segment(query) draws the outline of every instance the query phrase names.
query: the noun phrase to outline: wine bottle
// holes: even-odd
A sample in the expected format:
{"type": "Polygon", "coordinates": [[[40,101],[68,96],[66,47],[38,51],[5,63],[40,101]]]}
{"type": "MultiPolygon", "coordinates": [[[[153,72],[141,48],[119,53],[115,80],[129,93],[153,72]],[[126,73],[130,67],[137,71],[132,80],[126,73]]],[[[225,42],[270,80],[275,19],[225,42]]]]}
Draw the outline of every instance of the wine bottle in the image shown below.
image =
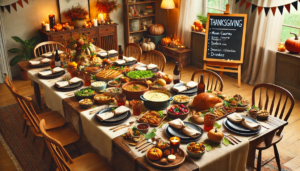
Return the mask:
{"type": "Polygon", "coordinates": [[[175,62],[175,67],[173,71],[173,83],[175,84],[180,83],[180,72],[178,66],[178,62],[175,62]]]}
{"type": "Polygon", "coordinates": [[[199,85],[198,83],[197,94],[199,94],[205,92],[205,86],[203,76],[203,75],[202,73],[200,80],[199,85]]]}
{"type": "Polygon", "coordinates": [[[119,52],[118,57],[119,61],[121,59],[123,59],[123,51],[121,45],[119,45],[119,52]]]}
{"type": "Polygon", "coordinates": [[[56,50],[55,59],[55,67],[61,67],[61,63],[59,53],[58,55],[58,50],[56,50]]]}

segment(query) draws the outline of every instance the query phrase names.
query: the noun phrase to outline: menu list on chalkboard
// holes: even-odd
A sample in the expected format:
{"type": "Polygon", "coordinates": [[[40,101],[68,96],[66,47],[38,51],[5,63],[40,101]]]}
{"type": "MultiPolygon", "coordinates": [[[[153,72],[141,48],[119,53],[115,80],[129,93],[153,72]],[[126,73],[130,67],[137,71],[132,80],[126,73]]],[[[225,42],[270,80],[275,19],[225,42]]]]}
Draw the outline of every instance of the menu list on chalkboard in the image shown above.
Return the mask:
{"type": "Polygon", "coordinates": [[[242,45],[243,41],[244,21],[244,17],[221,16],[210,16],[209,21],[208,30],[206,58],[220,59],[227,60],[240,60],[241,58],[242,45]]]}

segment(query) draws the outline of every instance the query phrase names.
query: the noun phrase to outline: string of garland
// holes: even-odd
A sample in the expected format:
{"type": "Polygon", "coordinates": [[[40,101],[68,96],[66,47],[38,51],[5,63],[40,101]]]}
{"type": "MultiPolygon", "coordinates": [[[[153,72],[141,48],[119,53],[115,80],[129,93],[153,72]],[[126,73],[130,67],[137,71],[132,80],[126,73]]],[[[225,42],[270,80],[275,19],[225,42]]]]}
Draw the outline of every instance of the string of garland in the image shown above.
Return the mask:
{"type": "MultiPolygon", "coordinates": [[[[15,10],[16,12],[17,10],[17,5],[18,3],[20,7],[21,6],[23,9],[23,4],[22,0],[19,0],[18,1],[9,5],[1,6],[0,7],[2,12],[6,11],[4,10],[6,9],[10,14],[11,9],[10,11],[10,6],[12,6],[15,10]]],[[[23,0],[25,2],[28,4],[29,4],[28,1],[29,0],[23,0]]]]}
{"type": "Polygon", "coordinates": [[[270,7],[257,6],[256,4],[252,4],[252,3],[245,1],[247,0],[236,0],[235,3],[236,4],[240,1],[240,6],[238,7],[242,7],[245,3],[245,10],[247,10],[251,5],[251,10],[252,14],[257,8],[258,14],[259,16],[262,11],[264,8],[265,15],[267,16],[271,8],[271,10],[273,14],[274,17],[277,10],[278,9],[282,16],[284,8],[290,13],[291,4],[298,12],[298,1],[300,2],[300,0],[298,0],[294,1],[294,2],[278,6],[270,7]]]}

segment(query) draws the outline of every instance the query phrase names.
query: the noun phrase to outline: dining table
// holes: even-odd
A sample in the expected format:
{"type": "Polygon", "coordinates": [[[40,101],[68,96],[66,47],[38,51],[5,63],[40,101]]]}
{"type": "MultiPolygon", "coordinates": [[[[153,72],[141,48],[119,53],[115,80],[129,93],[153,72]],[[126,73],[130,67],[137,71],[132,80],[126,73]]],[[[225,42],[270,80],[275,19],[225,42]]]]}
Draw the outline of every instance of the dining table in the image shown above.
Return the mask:
{"type": "MultiPolygon", "coordinates": [[[[114,132],[109,129],[115,126],[102,125],[96,121],[94,114],[91,114],[91,111],[100,110],[109,106],[105,105],[99,105],[95,104],[92,109],[82,109],[79,105],[78,100],[74,97],[74,93],[57,91],[54,87],[55,82],[71,75],[66,70],[63,76],[53,79],[42,79],[36,74],[46,68],[26,68],[28,72],[28,75],[33,84],[35,96],[39,107],[41,106],[41,98],[40,87],[42,87],[44,91],[44,97],[47,105],[51,110],[60,112],[65,117],[66,121],[71,122],[79,133],[87,138],[87,139],[100,155],[107,159],[109,162],[113,161],[115,151],[124,156],[132,168],[127,170],[161,170],[153,166],[146,160],[145,154],[138,151],[133,147],[129,145],[130,141],[124,138],[123,134],[127,132],[127,128],[114,132]]],[[[205,153],[201,158],[194,158],[187,156],[183,164],[173,170],[189,170],[193,171],[200,170],[223,170],[245,170],[246,166],[254,169],[255,153],[255,147],[262,142],[271,142],[274,135],[278,130],[283,129],[287,122],[269,115],[269,119],[265,121],[258,121],[263,126],[258,134],[250,136],[242,136],[229,131],[222,125],[224,118],[216,122],[221,126],[221,131],[235,136],[240,142],[236,144],[230,144],[227,146],[221,143],[220,146],[215,148],[210,151],[205,153]]],[[[166,142],[169,142],[169,138],[163,131],[168,124],[167,120],[157,128],[156,136],[166,142]]],[[[135,121],[132,126],[139,124],[136,122],[137,116],[131,115],[125,122],[135,121]]],[[[207,138],[207,132],[204,132],[199,142],[204,142],[207,138]]],[[[185,151],[187,144],[185,143],[181,143],[180,147],[185,151]]],[[[237,112],[241,115],[248,115],[248,112],[237,112]]],[[[21,65],[25,67],[27,61],[23,61],[21,65]]],[[[185,120],[187,122],[190,115],[185,120]]],[[[198,126],[203,128],[203,124],[198,126]]],[[[143,111],[147,110],[144,106],[143,111]]],[[[156,127],[151,127],[150,130],[151,130],[156,127]]],[[[173,85],[170,83],[169,87],[173,85]]],[[[85,88],[86,86],[80,87],[85,88]]],[[[139,62],[136,66],[140,64],[139,62]]],[[[126,105],[128,106],[128,101],[126,105]]]]}

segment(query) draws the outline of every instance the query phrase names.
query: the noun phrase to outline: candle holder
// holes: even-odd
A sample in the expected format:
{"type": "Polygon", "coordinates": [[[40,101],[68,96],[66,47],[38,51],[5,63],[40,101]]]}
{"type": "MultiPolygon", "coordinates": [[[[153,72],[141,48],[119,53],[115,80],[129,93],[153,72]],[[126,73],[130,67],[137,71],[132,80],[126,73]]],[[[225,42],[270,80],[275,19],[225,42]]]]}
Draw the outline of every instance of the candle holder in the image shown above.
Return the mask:
{"type": "Polygon", "coordinates": [[[49,20],[50,28],[52,29],[55,24],[55,16],[56,15],[52,14],[52,10],[49,16],[49,20]]]}
{"type": "Polygon", "coordinates": [[[170,140],[170,148],[174,150],[174,152],[177,152],[180,145],[180,138],[175,136],[176,137],[171,137],[170,140]]]}

